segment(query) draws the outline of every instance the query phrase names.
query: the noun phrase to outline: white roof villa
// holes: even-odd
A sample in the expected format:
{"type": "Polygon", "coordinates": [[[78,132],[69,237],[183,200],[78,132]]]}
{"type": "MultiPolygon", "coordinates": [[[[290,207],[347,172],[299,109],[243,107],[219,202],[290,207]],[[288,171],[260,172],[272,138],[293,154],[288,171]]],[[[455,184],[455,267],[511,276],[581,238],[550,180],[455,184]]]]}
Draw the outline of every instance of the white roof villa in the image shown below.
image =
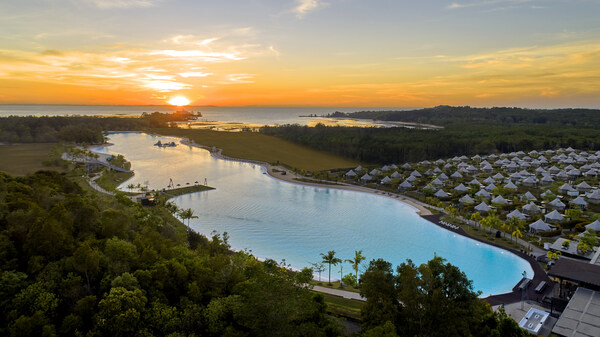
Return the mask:
{"type": "Polygon", "coordinates": [[[593,230],[599,232],[600,232],[600,222],[599,220],[595,220],[595,221],[585,226],[585,228],[589,230],[593,230]]]}
{"type": "Polygon", "coordinates": [[[557,221],[559,222],[564,220],[564,218],[557,210],[553,210],[553,211],[549,213],[544,216],[545,221],[557,221]]]}
{"type": "Polygon", "coordinates": [[[468,191],[467,187],[465,187],[462,183],[460,184],[453,189],[456,191],[463,192],[468,191]]]}
{"type": "Polygon", "coordinates": [[[561,199],[556,198],[555,199],[548,203],[548,205],[554,208],[559,209],[564,209],[566,205],[560,200],[561,199]]]}
{"type": "Polygon", "coordinates": [[[381,184],[386,184],[391,182],[393,180],[389,177],[388,176],[384,177],[381,181],[381,184]]]}
{"type": "Polygon", "coordinates": [[[365,174],[359,179],[362,181],[369,181],[373,179],[369,174],[365,174]]]}
{"type": "Polygon", "coordinates": [[[497,196],[491,200],[492,203],[501,204],[506,204],[509,202],[505,199],[500,195],[497,196]]]}
{"type": "Polygon", "coordinates": [[[527,219],[526,218],[526,216],[519,211],[520,210],[515,209],[506,216],[508,220],[509,219],[515,217],[513,218],[517,218],[523,220],[527,219]]]}
{"type": "Polygon", "coordinates": [[[543,221],[543,220],[540,219],[535,222],[529,225],[530,230],[533,231],[548,231],[552,229],[548,224],[543,221]]]}
{"type": "Polygon", "coordinates": [[[459,202],[465,204],[473,204],[475,202],[473,198],[471,198],[468,194],[466,195],[465,195],[459,199],[459,202]]]}
{"type": "Polygon", "coordinates": [[[357,175],[353,170],[349,170],[345,175],[347,177],[356,177],[357,175]]]}
{"type": "Polygon", "coordinates": [[[399,184],[398,188],[401,189],[409,189],[413,187],[413,185],[408,181],[407,180],[403,181],[403,182],[399,184]]]}
{"type": "Polygon", "coordinates": [[[439,189],[434,195],[435,197],[440,198],[446,198],[450,196],[449,194],[444,191],[442,190],[444,189],[439,189]]]}
{"type": "Polygon", "coordinates": [[[540,209],[535,203],[531,202],[530,203],[522,207],[523,212],[527,213],[528,214],[536,214],[542,211],[540,209]]]}
{"type": "Polygon", "coordinates": [[[483,189],[479,190],[476,194],[475,192],[475,196],[478,196],[483,198],[487,198],[491,197],[490,193],[485,190],[486,189],[483,189]]]}
{"type": "Polygon", "coordinates": [[[520,199],[522,200],[529,201],[537,201],[537,198],[529,191],[526,192],[526,193],[522,195],[520,199]]]}
{"type": "Polygon", "coordinates": [[[475,210],[479,212],[488,212],[491,208],[485,202],[481,202],[480,204],[474,207],[475,210]]]}
{"type": "Polygon", "coordinates": [[[581,208],[585,208],[587,207],[587,203],[582,196],[578,196],[578,197],[574,199],[569,202],[570,204],[575,205],[581,208]]]}

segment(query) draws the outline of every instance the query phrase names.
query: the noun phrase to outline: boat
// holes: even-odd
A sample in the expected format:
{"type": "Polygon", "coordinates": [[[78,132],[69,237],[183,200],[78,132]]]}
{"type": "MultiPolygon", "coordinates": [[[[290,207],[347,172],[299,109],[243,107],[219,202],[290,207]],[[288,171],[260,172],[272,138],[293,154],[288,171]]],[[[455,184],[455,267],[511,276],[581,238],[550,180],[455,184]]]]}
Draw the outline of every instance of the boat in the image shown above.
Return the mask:
{"type": "Polygon", "coordinates": [[[159,140],[158,142],[154,144],[154,146],[158,146],[161,147],[162,146],[162,142],[159,140]]]}

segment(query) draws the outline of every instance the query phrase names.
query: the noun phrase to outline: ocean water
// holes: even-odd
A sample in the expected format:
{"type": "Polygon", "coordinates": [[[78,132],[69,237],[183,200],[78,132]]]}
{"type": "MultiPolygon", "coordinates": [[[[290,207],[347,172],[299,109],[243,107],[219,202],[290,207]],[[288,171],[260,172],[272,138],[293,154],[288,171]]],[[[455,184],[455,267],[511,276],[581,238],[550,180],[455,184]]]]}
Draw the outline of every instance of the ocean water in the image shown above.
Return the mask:
{"type": "MultiPolygon", "coordinates": [[[[175,138],[133,133],[117,133],[108,135],[113,146],[97,148],[102,152],[123,154],[131,163],[136,176],[119,187],[125,190],[129,183],[147,185],[153,189],[164,189],[171,179],[181,186],[206,181],[214,190],[185,195],[172,199],[181,208],[192,208],[199,218],[191,220],[191,227],[200,233],[210,236],[213,231],[229,233],[231,247],[238,250],[248,249],[259,258],[271,258],[279,261],[283,260],[294,268],[300,269],[320,260],[320,254],[333,249],[342,260],[352,258],[355,250],[362,250],[368,260],[382,258],[396,266],[409,259],[418,264],[426,262],[437,254],[458,267],[474,282],[474,289],[482,291],[482,296],[508,292],[521,278],[524,270],[531,277],[534,272],[526,261],[504,250],[463,237],[441,228],[418,216],[414,208],[397,200],[378,195],[320,187],[312,187],[284,182],[268,176],[260,165],[217,159],[204,150],[182,145],[172,148],[158,148],[152,145],[158,141],[179,141],[175,138]]],[[[332,269],[332,277],[339,278],[340,269],[340,264],[332,269]]],[[[343,274],[351,273],[350,263],[343,263],[343,274]]],[[[326,272],[322,276],[326,281],[326,272]]]]}
{"type": "MultiPolygon", "coordinates": [[[[352,112],[364,110],[386,110],[393,109],[402,110],[406,108],[358,108],[346,107],[342,108],[328,107],[203,107],[191,106],[186,108],[190,111],[201,112],[203,116],[200,121],[209,121],[237,122],[251,124],[271,125],[298,124],[304,125],[315,118],[298,116],[317,115],[317,116],[326,115],[337,111],[346,112],[352,112]]],[[[0,105],[0,117],[13,115],[22,116],[65,116],[69,115],[112,116],[139,116],[144,112],[176,112],[177,107],[164,105],[160,106],[124,106],[100,105],[96,106],[80,105],[0,105]]]]}

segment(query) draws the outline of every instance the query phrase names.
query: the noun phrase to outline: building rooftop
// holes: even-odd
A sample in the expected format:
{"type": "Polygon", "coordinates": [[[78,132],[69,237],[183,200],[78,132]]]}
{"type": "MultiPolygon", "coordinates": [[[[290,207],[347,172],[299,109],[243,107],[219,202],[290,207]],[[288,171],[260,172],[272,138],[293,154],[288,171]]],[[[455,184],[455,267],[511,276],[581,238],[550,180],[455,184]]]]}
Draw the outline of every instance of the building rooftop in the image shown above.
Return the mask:
{"type": "Polygon", "coordinates": [[[552,332],[561,336],[594,337],[600,336],[600,292],[593,291],[585,288],[579,287],[574,294],[552,330],[552,332]]]}
{"type": "Polygon", "coordinates": [[[561,258],[556,263],[548,272],[548,276],[572,281],[580,283],[586,283],[600,288],[600,266],[591,263],[581,262],[565,258],[561,258]]]}

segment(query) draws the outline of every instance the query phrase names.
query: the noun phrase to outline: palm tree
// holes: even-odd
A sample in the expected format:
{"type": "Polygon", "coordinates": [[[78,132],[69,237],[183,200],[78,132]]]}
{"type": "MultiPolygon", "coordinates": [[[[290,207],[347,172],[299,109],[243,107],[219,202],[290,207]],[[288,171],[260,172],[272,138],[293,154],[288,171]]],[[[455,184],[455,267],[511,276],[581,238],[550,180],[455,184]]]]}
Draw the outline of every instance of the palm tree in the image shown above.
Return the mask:
{"type": "Polygon", "coordinates": [[[324,267],[323,263],[310,263],[315,271],[318,273],[319,277],[319,282],[321,282],[321,274],[325,269],[325,265],[324,267]]]}
{"type": "Polygon", "coordinates": [[[337,264],[342,262],[342,260],[336,257],[335,256],[335,251],[331,250],[333,251],[330,251],[326,254],[321,253],[320,255],[322,256],[323,262],[329,264],[329,280],[328,284],[331,285],[331,265],[337,265],[337,264]]]}
{"type": "Polygon", "coordinates": [[[512,236],[516,237],[515,238],[515,242],[520,238],[523,236],[523,235],[519,228],[516,228],[515,231],[512,232],[512,236]]]}
{"type": "Polygon", "coordinates": [[[479,212],[476,212],[471,215],[471,220],[475,222],[479,225],[479,229],[481,229],[481,225],[480,220],[481,222],[481,216],[479,212]]]}
{"type": "Polygon", "coordinates": [[[190,226],[190,219],[194,218],[198,218],[198,216],[194,215],[194,211],[190,208],[186,209],[179,212],[179,216],[183,219],[181,220],[188,220],[188,224],[187,225],[189,230],[190,226]]]}
{"type": "Polygon", "coordinates": [[[131,193],[134,187],[135,189],[135,185],[131,183],[127,185],[127,189],[128,188],[131,193]]]}
{"type": "Polygon", "coordinates": [[[356,280],[357,283],[358,281],[358,270],[361,263],[366,259],[362,254],[362,250],[358,250],[360,251],[355,251],[355,255],[354,259],[347,259],[346,262],[348,262],[352,264],[352,267],[355,272],[356,280]]]}

